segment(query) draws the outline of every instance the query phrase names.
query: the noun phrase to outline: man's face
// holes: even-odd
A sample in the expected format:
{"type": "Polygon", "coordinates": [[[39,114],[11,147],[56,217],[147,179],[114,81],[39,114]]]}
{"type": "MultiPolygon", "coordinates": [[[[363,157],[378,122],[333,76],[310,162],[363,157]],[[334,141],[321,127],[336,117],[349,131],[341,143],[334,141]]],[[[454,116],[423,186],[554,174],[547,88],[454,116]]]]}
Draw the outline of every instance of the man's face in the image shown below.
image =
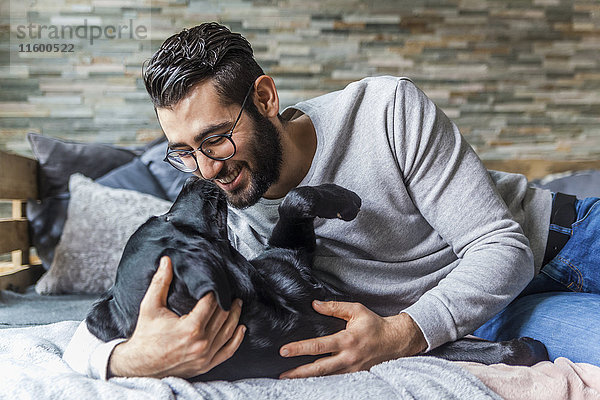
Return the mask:
{"type": "MultiPolygon", "coordinates": [[[[234,130],[232,137],[237,149],[233,157],[224,161],[211,160],[199,151],[195,154],[200,168],[195,174],[206,179],[212,179],[225,191],[229,204],[237,208],[243,208],[255,204],[260,198],[279,177],[282,163],[282,149],[278,130],[269,119],[259,113],[253,117],[244,111],[234,130]]],[[[227,133],[233,125],[240,109],[239,105],[224,107],[219,103],[216,91],[211,82],[202,82],[193,89],[188,96],[171,108],[157,108],[159,121],[169,141],[169,148],[186,150],[197,149],[204,138],[214,134],[227,133]]]]}

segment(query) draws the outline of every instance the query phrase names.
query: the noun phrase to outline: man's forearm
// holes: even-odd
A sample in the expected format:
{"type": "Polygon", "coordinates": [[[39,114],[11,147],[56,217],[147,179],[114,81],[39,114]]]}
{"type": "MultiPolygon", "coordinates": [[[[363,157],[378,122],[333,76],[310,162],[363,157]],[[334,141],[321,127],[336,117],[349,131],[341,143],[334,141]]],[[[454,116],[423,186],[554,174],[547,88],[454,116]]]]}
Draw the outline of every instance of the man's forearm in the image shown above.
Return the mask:
{"type": "Polygon", "coordinates": [[[107,379],[112,377],[157,376],[154,371],[150,371],[145,369],[146,364],[141,356],[142,352],[137,352],[128,340],[117,345],[112,352],[108,361],[107,374],[107,379]]]}
{"type": "Polygon", "coordinates": [[[489,252],[472,252],[470,256],[465,257],[455,269],[435,287],[422,295],[418,301],[404,310],[421,329],[428,343],[427,352],[447,342],[456,340],[472,332],[512,301],[531,279],[533,268],[533,259],[530,251],[523,243],[519,246],[506,246],[513,252],[504,252],[496,250],[489,252]]]}
{"type": "Polygon", "coordinates": [[[385,318],[391,321],[397,328],[398,335],[397,342],[400,343],[397,347],[398,357],[416,355],[427,349],[428,345],[424,335],[422,331],[418,325],[409,314],[403,312],[399,314],[385,318]]]}

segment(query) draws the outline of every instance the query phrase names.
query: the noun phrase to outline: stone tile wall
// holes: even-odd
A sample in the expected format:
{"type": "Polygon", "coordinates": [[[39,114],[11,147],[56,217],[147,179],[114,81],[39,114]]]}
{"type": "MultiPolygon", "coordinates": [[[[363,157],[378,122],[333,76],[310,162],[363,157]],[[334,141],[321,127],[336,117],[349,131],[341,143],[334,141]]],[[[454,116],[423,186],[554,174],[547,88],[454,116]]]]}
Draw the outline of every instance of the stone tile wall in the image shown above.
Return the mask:
{"type": "Polygon", "coordinates": [[[112,0],[0,0],[0,33],[0,148],[27,154],[29,149],[24,137],[27,130],[75,140],[126,144],[143,143],[161,134],[140,78],[141,63],[171,34],[204,21],[216,20],[245,35],[253,45],[259,63],[275,78],[283,106],[339,88],[362,77],[387,74],[409,76],[452,118],[483,159],[498,160],[524,159],[600,160],[600,2],[596,0],[318,0],[257,1],[112,0]],[[18,26],[31,23],[58,27],[92,25],[102,28],[128,24],[121,38],[55,39],[30,37],[18,39],[18,26]],[[40,43],[73,45],[73,52],[18,52],[16,46],[40,43]]]}

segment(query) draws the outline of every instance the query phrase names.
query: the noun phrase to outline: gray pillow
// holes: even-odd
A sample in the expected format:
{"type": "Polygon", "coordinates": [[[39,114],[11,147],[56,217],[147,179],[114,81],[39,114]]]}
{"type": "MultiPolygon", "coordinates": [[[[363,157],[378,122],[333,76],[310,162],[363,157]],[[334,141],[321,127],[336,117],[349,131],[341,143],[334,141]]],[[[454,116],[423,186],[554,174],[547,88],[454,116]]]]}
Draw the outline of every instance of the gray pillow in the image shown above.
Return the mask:
{"type": "Polygon", "coordinates": [[[135,150],[94,143],[83,143],[68,141],[33,133],[28,133],[27,138],[30,143],[33,154],[38,161],[38,178],[39,200],[29,199],[27,203],[27,217],[30,223],[30,230],[32,243],[35,247],[45,269],[49,269],[64,225],[69,198],[69,194],[67,190],[69,177],[75,173],[81,173],[91,178],[95,179],[120,166],[132,161],[142,149],[135,150]]]}
{"type": "Polygon", "coordinates": [[[80,174],[75,174],[70,178],[69,185],[71,197],[67,212],[67,218],[61,238],[56,248],[54,258],[50,270],[45,273],[35,286],[38,294],[87,293],[100,293],[106,290],[113,284],[122,252],[129,238],[149,217],[166,213],[170,207],[171,202],[134,191],[110,188],[99,184],[80,174]]]}

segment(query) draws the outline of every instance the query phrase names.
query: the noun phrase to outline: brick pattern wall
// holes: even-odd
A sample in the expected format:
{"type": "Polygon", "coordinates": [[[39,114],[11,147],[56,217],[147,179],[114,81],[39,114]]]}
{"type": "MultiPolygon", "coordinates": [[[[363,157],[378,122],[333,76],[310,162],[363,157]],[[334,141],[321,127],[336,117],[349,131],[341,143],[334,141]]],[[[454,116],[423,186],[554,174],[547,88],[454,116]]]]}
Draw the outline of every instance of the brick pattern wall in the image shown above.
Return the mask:
{"type": "Polygon", "coordinates": [[[214,1],[154,0],[133,1],[92,0],[1,0],[0,95],[0,148],[27,154],[28,146],[23,136],[27,130],[75,140],[126,144],[143,143],[161,134],[140,78],[141,63],[171,34],[204,21],[216,20],[245,35],[253,45],[258,61],[275,79],[283,106],[340,88],[361,77],[387,74],[409,76],[450,116],[483,159],[600,160],[600,2],[596,0],[361,0],[214,1]],[[86,22],[103,28],[130,24],[129,32],[142,25],[143,34],[135,37],[84,39],[17,39],[17,26],[32,23],[59,26],[79,26],[86,22]],[[74,43],[73,53],[16,52],[15,45],[29,43],[74,43]]]}

